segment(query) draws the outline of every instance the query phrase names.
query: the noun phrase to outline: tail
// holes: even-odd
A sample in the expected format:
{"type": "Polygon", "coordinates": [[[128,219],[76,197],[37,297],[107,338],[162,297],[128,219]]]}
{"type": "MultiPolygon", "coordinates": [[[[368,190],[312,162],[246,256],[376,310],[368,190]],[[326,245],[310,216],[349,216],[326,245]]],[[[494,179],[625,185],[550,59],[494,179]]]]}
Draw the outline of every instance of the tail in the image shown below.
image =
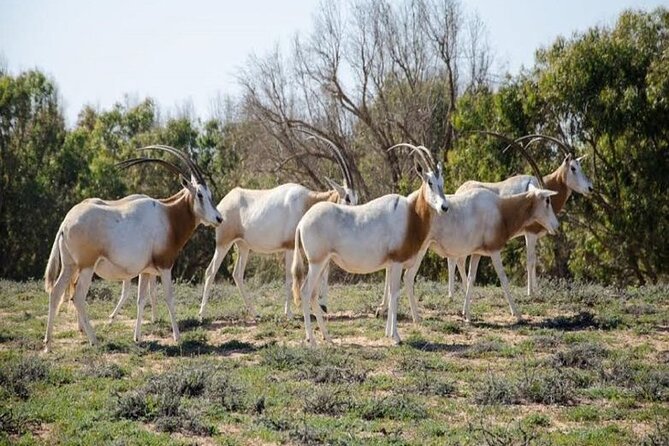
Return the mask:
{"type": "Polygon", "coordinates": [[[301,286],[304,279],[305,270],[300,247],[301,239],[300,226],[296,230],[294,244],[294,250],[293,261],[291,271],[293,278],[292,289],[294,301],[296,305],[299,305],[301,300],[301,286]]]}
{"type": "Polygon", "coordinates": [[[60,226],[54,241],[45,272],[45,292],[50,293],[60,272],[60,241],[62,237],[62,228],[60,226]]]}

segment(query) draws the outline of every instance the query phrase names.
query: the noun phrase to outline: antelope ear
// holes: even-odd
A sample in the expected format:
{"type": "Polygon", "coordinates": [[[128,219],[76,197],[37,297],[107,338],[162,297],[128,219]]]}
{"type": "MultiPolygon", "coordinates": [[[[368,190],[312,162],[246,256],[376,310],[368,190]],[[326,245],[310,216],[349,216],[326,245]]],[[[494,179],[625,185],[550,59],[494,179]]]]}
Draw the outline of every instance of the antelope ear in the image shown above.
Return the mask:
{"type": "Polygon", "coordinates": [[[437,164],[437,173],[439,176],[443,176],[443,165],[442,161],[439,161],[437,164]]]}
{"type": "Polygon", "coordinates": [[[573,158],[573,156],[570,152],[565,158],[564,162],[565,164],[569,164],[573,158]]]}
{"type": "Polygon", "coordinates": [[[557,192],[555,191],[544,189],[539,189],[537,193],[542,197],[544,198],[549,197],[556,195],[557,195],[557,192]]]}
{"type": "Polygon", "coordinates": [[[337,191],[341,199],[345,199],[346,193],[345,188],[343,187],[333,180],[326,176],[324,178],[327,184],[332,188],[337,191]]]}
{"type": "Polygon", "coordinates": [[[422,180],[423,178],[424,180],[424,174],[425,170],[421,163],[417,160],[416,160],[414,164],[414,167],[416,172],[422,180]]]}
{"type": "Polygon", "coordinates": [[[529,191],[541,190],[540,188],[536,187],[533,183],[529,183],[528,190],[529,191]]]}
{"type": "Polygon", "coordinates": [[[580,164],[581,160],[582,160],[588,156],[587,154],[585,155],[584,155],[580,157],[576,158],[576,162],[577,160],[580,164]]]}
{"type": "Polygon", "coordinates": [[[181,177],[181,183],[183,187],[187,189],[192,193],[194,193],[195,190],[192,182],[183,177],[181,177]]]}

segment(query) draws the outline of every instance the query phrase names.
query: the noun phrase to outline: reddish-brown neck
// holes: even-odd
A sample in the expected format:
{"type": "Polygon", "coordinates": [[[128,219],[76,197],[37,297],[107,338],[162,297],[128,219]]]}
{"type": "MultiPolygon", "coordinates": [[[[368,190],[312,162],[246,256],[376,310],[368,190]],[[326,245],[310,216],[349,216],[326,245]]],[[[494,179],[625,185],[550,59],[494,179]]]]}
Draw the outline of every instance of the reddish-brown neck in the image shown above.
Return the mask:
{"type": "Polygon", "coordinates": [[[427,187],[424,183],[415,199],[410,199],[408,208],[405,237],[402,244],[396,249],[389,253],[389,257],[392,261],[399,262],[404,262],[415,256],[421,248],[427,237],[430,229],[432,215],[432,211],[426,198],[427,191],[427,187]]]}
{"type": "Polygon", "coordinates": [[[188,190],[185,189],[168,198],[159,200],[163,203],[168,222],[168,234],[166,240],[166,245],[153,256],[154,265],[160,268],[171,268],[178,254],[191,236],[197,226],[198,222],[197,218],[193,210],[193,199],[188,190]]]}
{"type": "Polygon", "coordinates": [[[551,197],[551,202],[553,209],[556,214],[563,209],[571,193],[570,188],[566,185],[567,167],[563,162],[555,171],[543,177],[543,179],[546,189],[557,192],[557,194],[551,197]]]}

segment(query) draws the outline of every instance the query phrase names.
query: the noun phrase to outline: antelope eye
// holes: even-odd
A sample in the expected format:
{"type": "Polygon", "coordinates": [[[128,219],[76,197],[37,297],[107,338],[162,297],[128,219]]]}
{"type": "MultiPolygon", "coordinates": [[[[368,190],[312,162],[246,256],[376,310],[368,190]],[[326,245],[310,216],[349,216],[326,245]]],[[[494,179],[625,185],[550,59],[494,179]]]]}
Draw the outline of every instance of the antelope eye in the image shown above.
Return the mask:
{"type": "Polygon", "coordinates": [[[203,194],[200,192],[198,192],[197,195],[200,200],[204,199],[203,198],[203,194]]]}
{"type": "Polygon", "coordinates": [[[546,200],[545,200],[547,207],[550,203],[550,198],[546,198],[546,200]]]}
{"type": "Polygon", "coordinates": [[[428,180],[428,186],[431,187],[432,187],[432,184],[431,180],[428,180]]]}
{"type": "Polygon", "coordinates": [[[576,169],[573,165],[571,168],[572,173],[573,172],[577,171],[576,170],[576,169]]]}

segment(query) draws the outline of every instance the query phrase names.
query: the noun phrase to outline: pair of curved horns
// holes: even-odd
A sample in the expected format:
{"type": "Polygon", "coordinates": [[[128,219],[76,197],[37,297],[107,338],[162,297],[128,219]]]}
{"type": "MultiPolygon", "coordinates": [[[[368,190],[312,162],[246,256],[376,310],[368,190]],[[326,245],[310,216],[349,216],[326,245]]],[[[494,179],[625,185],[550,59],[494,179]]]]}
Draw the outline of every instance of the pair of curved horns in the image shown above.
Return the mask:
{"type": "Polygon", "coordinates": [[[123,161],[116,164],[116,168],[126,168],[137,165],[147,163],[156,163],[165,167],[178,175],[184,179],[190,182],[190,176],[194,177],[199,184],[206,185],[203,173],[198,166],[194,163],[190,157],[183,152],[170,146],[162,145],[151,145],[136,149],[140,151],[151,150],[161,150],[172,154],[185,163],[189,172],[187,172],[181,167],[171,162],[156,158],[134,158],[123,161]]]}
{"type": "Polygon", "coordinates": [[[354,187],[353,177],[351,173],[350,168],[340,148],[330,140],[307,129],[296,127],[295,129],[308,135],[309,135],[309,139],[315,139],[324,142],[332,151],[335,155],[335,158],[340,169],[346,186],[353,189],[354,187]]]}
{"type": "Polygon", "coordinates": [[[519,138],[514,140],[502,134],[496,132],[481,130],[474,132],[477,133],[492,136],[502,140],[508,144],[504,151],[511,147],[518,149],[523,156],[529,163],[541,187],[545,189],[545,185],[543,181],[543,176],[536,162],[523,145],[519,142],[527,138],[525,137],[519,138]]]}
{"type": "MultiPolygon", "coordinates": [[[[572,155],[573,157],[574,150],[569,146],[562,141],[554,137],[546,135],[540,134],[529,134],[515,139],[514,142],[521,143],[527,140],[531,140],[525,144],[525,148],[526,147],[536,142],[543,140],[547,140],[555,144],[562,153],[566,156],[572,155]]],[[[508,145],[504,150],[505,151],[509,149],[512,145],[508,145]]]]}
{"type": "Polygon", "coordinates": [[[425,147],[421,145],[417,146],[407,143],[399,143],[387,149],[389,151],[394,149],[398,147],[407,147],[411,149],[411,153],[417,153],[427,168],[433,171],[433,172],[437,172],[437,164],[434,159],[430,150],[425,147]]]}
{"type": "Polygon", "coordinates": [[[203,172],[200,169],[192,160],[187,154],[173,147],[164,145],[150,145],[137,149],[141,151],[148,150],[159,150],[167,152],[172,154],[184,162],[192,175],[196,180],[199,184],[206,185],[206,183],[203,172]]]}

